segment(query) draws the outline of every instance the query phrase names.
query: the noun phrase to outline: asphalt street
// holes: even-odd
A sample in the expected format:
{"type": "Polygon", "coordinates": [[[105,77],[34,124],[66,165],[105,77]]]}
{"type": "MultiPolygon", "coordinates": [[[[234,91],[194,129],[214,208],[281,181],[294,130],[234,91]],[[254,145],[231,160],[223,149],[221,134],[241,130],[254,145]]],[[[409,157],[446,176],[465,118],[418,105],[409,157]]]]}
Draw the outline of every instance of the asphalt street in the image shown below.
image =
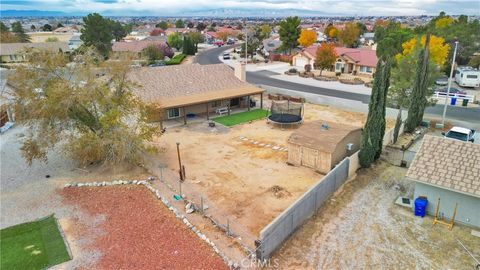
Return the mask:
{"type": "MultiPolygon", "coordinates": [[[[332,89],[312,86],[275,79],[270,77],[276,73],[268,71],[259,71],[255,72],[247,72],[247,82],[258,85],[264,85],[291,90],[339,98],[367,103],[368,103],[371,95],[365,94],[359,94],[332,89]]],[[[474,108],[456,107],[448,106],[446,119],[464,123],[470,123],[474,126],[480,125],[480,108],[474,108]]],[[[239,45],[230,45],[206,50],[198,54],[194,61],[199,64],[204,65],[222,63],[219,58],[223,51],[239,45]]],[[[436,106],[426,108],[425,115],[431,118],[441,118],[443,111],[443,105],[434,105],[436,106]]]]}

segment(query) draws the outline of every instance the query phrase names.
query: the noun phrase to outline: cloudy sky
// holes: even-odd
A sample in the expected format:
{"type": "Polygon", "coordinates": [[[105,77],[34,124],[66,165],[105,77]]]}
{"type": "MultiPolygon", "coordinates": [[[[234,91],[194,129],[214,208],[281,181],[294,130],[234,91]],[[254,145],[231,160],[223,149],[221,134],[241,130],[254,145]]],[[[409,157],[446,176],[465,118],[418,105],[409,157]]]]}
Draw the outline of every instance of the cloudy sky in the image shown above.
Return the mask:
{"type": "Polygon", "coordinates": [[[33,10],[60,11],[70,13],[82,13],[97,12],[116,15],[150,15],[163,16],[185,14],[204,10],[221,9],[246,10],[254,9],[271,10],[304,10],[312,12],[317,11],[323,15],[435,15],[442,11],[448,14],[459,14],[476,15],[480,14],[480,0],[459,0],[455,1],[437,0],[376,0],[372,1],[360,0],[341,1],[323,0],[1,0],[1,10],[33,10]]]}

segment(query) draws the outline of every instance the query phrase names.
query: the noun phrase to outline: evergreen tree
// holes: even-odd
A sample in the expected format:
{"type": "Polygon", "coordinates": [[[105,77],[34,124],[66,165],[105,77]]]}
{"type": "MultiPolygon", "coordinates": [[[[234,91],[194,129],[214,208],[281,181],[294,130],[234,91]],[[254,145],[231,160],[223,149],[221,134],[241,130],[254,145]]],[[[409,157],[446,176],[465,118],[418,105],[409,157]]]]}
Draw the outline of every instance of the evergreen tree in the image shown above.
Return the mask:
{"type": "Polygon", "coordinates": [[[383,139],[385,131],[386,98],[389,86],[391,63],[390,57],[385,59],[387,60],[382,59],[378,61],[369,106],[369,112],[362,136],[361,149],[359,155],[360,165],[363,167],[369,167],[375,160],[379,158],[382,150],[383,139]]]}
{"type": "Polygon", "coordinates": [[[405,130],[408,132],[413,132],[416,127],[420,125],[423,118],[425,108],[427,105],[427,100],[426,96],[428,83],[429,52],[430,35],[427,32],[425,44],[424,48],[420,51],[418,65],[417,63],[415,79],[411,96],[410,103],[407,120],[406,119],[405,130]]]}
{"type": "Polygon", "coordinates": [[[301,31],[300,27],[301,21],[299,17],[295,16],[296,17],[288,17],[280,22],[280,28],[279,33],[280,39],[282,42],[282,47],[284,50],[288,50],[290,54],[292,49],[298,46],[298,39],[300,35],[301,31]]]}
{"type": "Polygon", "coordinates": [[[29,35],[27,34],[26,33],[21,24],[19,21],[12,23],[12,33],[17,37],[20,42],[24,43],[31,42],[31,39],[29,35]]]}
{"type": "Polygon", "coordinates": [[[112,44],[111,42],[114,37],[112,33],[111,21],[108,19],[106,19],[97,13],[93,13],[83,18],[84,23],[85,27],[81,30],[81,34],[80,38],[84,43],[85,46],[92,46],[96,48],[104,57],[107,57],[111,50],[112,44]]]}

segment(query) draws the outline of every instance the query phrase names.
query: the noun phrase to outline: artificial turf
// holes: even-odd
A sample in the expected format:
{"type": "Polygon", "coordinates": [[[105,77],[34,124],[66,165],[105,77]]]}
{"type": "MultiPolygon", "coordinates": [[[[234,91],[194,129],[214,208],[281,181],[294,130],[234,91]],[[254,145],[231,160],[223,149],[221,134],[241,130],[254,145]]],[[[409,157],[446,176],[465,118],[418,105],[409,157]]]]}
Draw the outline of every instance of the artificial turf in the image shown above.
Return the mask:
{"type": "Polygon", "coordinates": [[[37,221],[20,224],[0,230],[0,269],[44,269],[51,266],[70,260],[70,256],[66,248],[65,243],[59,230],[53,215],[37,221]]]}
{"type": "Polygon", "coordinates": [[[233,114],[229,116],[224,116],[218,117],[213,119],[214,121],[226,126],[232,126],[244,123],[255,120],[264,118],[268,116],[268,111],[266,110],[260,109],[257,109],[253,110],[239,113],[233,114]]]}

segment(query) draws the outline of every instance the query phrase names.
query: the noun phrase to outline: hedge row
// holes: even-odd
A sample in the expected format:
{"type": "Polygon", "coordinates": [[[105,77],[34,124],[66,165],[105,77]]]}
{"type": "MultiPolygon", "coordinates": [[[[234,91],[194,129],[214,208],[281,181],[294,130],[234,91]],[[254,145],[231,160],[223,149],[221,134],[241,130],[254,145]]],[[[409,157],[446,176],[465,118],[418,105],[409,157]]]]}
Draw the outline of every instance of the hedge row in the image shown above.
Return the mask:
{"type": "Polygon", "coordinates": [[[183,54],[184,53],[176,55],[168,61],[166,61],[166,65],[177,65],[181,63],[186,56],[187,55],[183,54]]]}

